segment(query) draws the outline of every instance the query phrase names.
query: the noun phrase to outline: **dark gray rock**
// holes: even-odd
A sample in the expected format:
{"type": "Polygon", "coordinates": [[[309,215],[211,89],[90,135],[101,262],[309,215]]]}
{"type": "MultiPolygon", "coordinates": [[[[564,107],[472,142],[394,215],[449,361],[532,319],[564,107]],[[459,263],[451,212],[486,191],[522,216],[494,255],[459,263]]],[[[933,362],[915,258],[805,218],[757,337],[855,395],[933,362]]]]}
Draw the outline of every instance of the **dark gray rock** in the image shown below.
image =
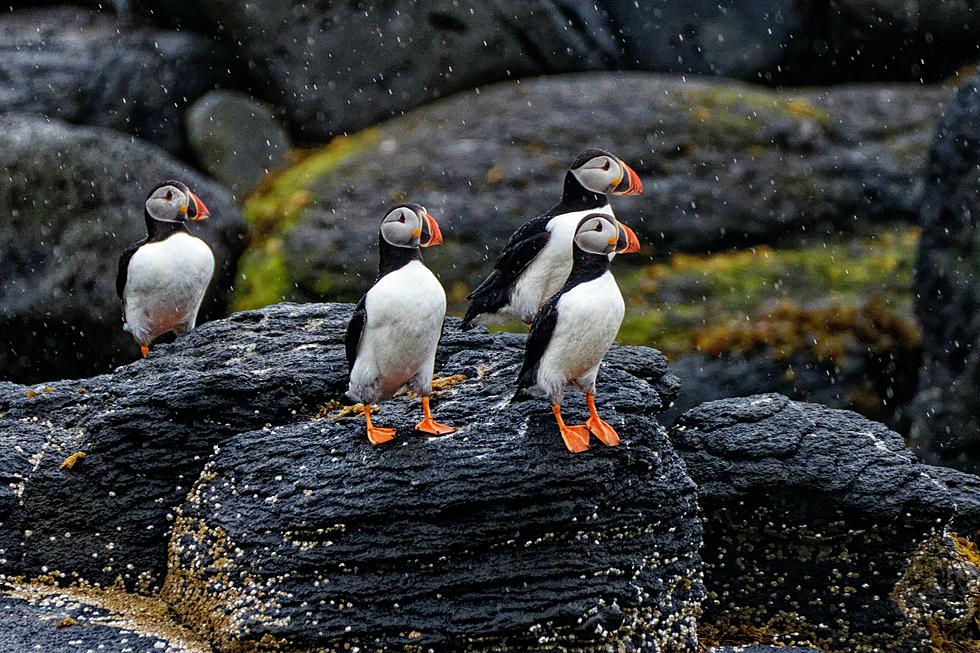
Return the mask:
{"type": "Polygon", "coordinates": [[[754,644],[746,645],[735,645],[715,647],[708,649],[708,653],[823,653],[821,650],[812,648],[788,647],[772,645],[754,644]]]}
{"type": "Polygon", "coordinates": [[[949,491],[956,507],[956,513],[949,527],[960,535],[971,540],[976,544],[980,544],[980,477],[945,467],[930,466],[925,469],[929,476],[943,483],[949,491]]]}
{"type": "Polygon", "coordinates": [[[206,171],[240,197],[246,196],[270,170],[282,166],[291,147],[289,136],[274,114],[272,108],[242,93],[220,90],[208,93],[197,100],[185,114],[188,139],[197,159],[206,171]]]}
{"type": "Polygon", "coordinates": [[[675,251],[822,238],[891,222],[916,219],[918,207],[917,187],[936,116],[950,90],[917,86],[865,87],[783,93],[731,82],[690,81],[653,74],[605,74],[553,77],[499,85],[432,104],[320,151],[309,181],[297,188],[295,174],[270,185],[254,205],[260,226],[248,272],[276,297],[357,299],[355,275],[365,281],[374,278],[376,263],[371,253],[384,207],[407,198],[425,205],[443,225],[446,244],[428,254],[457,302],[484,274],[514,228],[558,201],[565,168],[586,144],[607,147],[635,167],[644,179],[646,194],[641,198],[614,198],[616,213],[637,230],[649,253],[665,255],[675,251]],[[258,276],[262,270],[276,270],[277,275],[258,276]]]}
{"type": "MultiPolygon", "coordinates": [[[[929,468],[917,464],[899,435],[854,413],[794,402],[780,395],[758,395],[753,397],[705,403],[683,415],[669,434],[697,486],[703,516],[706,599],[699,629],[709,639],[726,641],[726,635],[760,628],[781,643],[809,642],[831,652],[883,650],[916,652],[927,649],[931,639],[923,610],[902,610],[891,597],[898,586],[921,585],[908,578],[927,568],[941,580],[944,564],[927,553],[946,538],[944,529],[954,515],[954,501],[945,486],[928,475],[929,468]]],[[[963,599],[971,590],[942,580],[938,584],[963,599]]]]}
{"type": "Polygon", "coordinates": [[[974,77],[961,88],[945,111],[936,134],[929,157],[926,192],[920,215],[921,235],[916,271],[917,312],[923,331],[923,360],[912,437],[921,456],[928,462],[954,467],[973,473],[980,472],[980,322],[980,181],[976,172],[980,159],[980,78],[974,77]]]}
{"type": "MultiPolygon", "coordinates": [[[[108,375],[72,382],[55,382],[37,395],[14,383],[0,386],[0,474],[7,481],[0,486],[0,575],[32,577],[43,572],[63,582],[79,579],[105,586],[121,581],[126,588],[150,591],[161,586],[166,568],[168,531],[182,502],[215,449],[234,451],[251,439],[264,438],[270,448],[265,455],[248,445],[248,453],[274,467],[296,457],[328,455],[316,442],[298,439],[324,428],[334,437],[335,456],[350,456],[358,474],[361,455],[410,456],[425,441],[408,433],[394,449],[369,450],[360,420],[309,420],[346,389],[346,364],[342,342],[351,306],[325,305],[280,305],[205,324],[173,343],[156,348],[149,357],[108,375]],[[289,437],[296,450],[282,449],[274,437],[255,430],[293,424],[275,431],[289,437]],[[71,469],[61,469],[62,462],[77,451],[86,453],[71,469]]],[[[482,431],[516,373],[523,337],[455,331],[455,324],[447,330],[436,366],[439,376],[461,373],[484,382],[464,384],[438,407],[440,418],[473,426],[451,438],[434,442],[459,454],[485,437],[516,455],[527,448],[571,466],[563,474],[584,465],[628,475],[640,472],[618,467],[625,461],[660,456],[653,464],[664,475],[639,483],[664,501],[663,513],[678,533],[670,545],[696,556],[697,537],[693,491],[652,417],[678,392],[661,354],[644,348],[616,348],[600,377],[603,405],[615,424],[627,419],[622,459],[597,449],[593,463],[567,462],[547,406],[537,401],[502,410],[515,421],[498,418],[499,429],[482,431]],[[517,419],[535,416],[523,430],[517,419]],[[505,432],[511,446],[502,445],[505,432]]],[[[378,419],[408,420],[403,399],[384,406],[378,419]]],[[[269,492],[281,494],[284,486],[271,474],[269,492]]],[[[337,516],[323,503],[324,515],[305,518],[329,521],[337,516]]],[[[326,492],[312,499],[299,492],[294,499],[315,502],[330,495],[326,492]]],[[[583,418],[583,407],[572,406],[570,418],[583,418]]],[[[668,563],[662,572],[695,562],[687,556],[673,568],[668,563]]],[[[589,496],[587,518],[601,499],[589,496]]],[[[447,501],[451,486],[464,480],[444,479],[447,501]]],[[[688,600],[679,588],[675,607],[688,600]]],[[[272,519],[261,511],[256,505],[255,519],[272,519]]],[[[317,472],[324,481],[329,470],[321,465],[317,472]]],[[[291,484],[298,468],[282,477],[291,484]]],[[[294,518],[281,511],[284,524],[294,518]]]]}
{"type": "Polygon", "coordinates": [[[203,4],[254,64],[256,73],[266,84],[270,100],[285,107],[296,135],[304,141],[320,141],[342,132],[362,128],[446,94],[506,78],[563,71],[603,68],[615,55],[616,46],[610,37],[605,15],[592,2],[541,0],[520,3],[446,0],[411,3],[351,3],[317,2],[247,3],[236,0],[203,0],[203,4]]]}
{"type": "Polygon", "coordinates": [[[167,32],[119,16],[75,7],[18,9],[0,14],[0,113],[13,112],[33,113],[74,123],[108,127],[137,136],[177,154],[186,154],[182,115],[185,108],[198,97],[219,85],[238,84],[240,70],[233,53],[210,37],[186,32],[167,32]]]}
{"type": "Polygon", "coordinates": [[[95,592],[84,589],[65,590],[43,585],[0,582],[0,649],[7,653],[90,651],[113,653],[155,652],[164,653],[209,653],[211,649],[192,633],[170,622],[162,604],[152,600],[116,592],[95,592]]]}
{"type": "Polygon", "coordinates": [[[176,177],[186,182],[199,194],[211,210],[212,220],[191,228],[205,238],[214,250],[218,269],[201,318],[223,311],[242,243],[243,221],[228,192],[151,145],[108,130],[72,126],[34,116],[0,116],[0,213],[0,325],[0,377],[29,383],[54,378],[78,377],[105,371],[140,354],[130,335],[123,332],[115,281],[119,254],[133,242],[146,235],[142,204],[150,188],[159,181],[176,177]]]}

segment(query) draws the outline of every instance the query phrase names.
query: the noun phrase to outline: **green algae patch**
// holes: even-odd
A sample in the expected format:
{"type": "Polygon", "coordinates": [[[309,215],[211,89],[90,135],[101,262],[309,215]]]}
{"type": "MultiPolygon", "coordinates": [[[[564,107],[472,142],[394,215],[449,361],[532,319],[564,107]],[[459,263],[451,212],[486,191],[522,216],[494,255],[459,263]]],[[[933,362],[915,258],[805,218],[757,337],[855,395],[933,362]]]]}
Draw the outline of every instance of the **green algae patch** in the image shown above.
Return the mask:
{"type": "Polygon", "coordinates": [[[859,320],[854,311],[861,308],[916,346],[918,335],[910,325],[912,313],[912,277],[919,232],[914,227],[885,231],[875,236],[794,249],[776,249],[764,246],[711,255],[676,254],[667,262],[616,273],[629,307],[620,335],[622,343],[654,346],[671,356],[697,350],[710,342],[713,354],[744,353],[748,332],[765,332],[774,320],[799,325],[811,320],[805,313],[837,323],[859,320]]]}
{"type": "Polygon", "coordinates": [[[239,261],[237,280],[231,302],[232,310],[238,311],[255,309],[290,298],[294,286],[289,274],[285,251],[285,239],[297,224],[305,209],[316,203],[310,188],[320,179],[329,175],[342,163],[379,140],[380,132],[375,129],[368,129],[353,135],[338,137],[325,146],[300,154],[294,164],[266,178],[260,186],[246,201],[242,211],[248,228],[248,246],[239,261]]]}

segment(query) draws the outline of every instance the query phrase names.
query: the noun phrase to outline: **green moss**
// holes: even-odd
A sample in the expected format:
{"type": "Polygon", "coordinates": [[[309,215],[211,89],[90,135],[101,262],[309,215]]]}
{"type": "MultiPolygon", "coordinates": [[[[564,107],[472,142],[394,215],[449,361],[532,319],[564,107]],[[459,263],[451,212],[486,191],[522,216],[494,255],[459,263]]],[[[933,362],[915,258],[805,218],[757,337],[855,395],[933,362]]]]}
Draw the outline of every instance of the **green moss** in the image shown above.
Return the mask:
{"type": "Polygon", "coordinates": [[[239,273],[231,303],[234,310],[245,310],[257,308],[291,297],[293,286],[284,251],[285,238],[296,225],[305,208],[314,201],[309,188],[319,179],[330,174],[340,163],[379,140],[379,131],[368,129],[352,136],[338,137],[325,146],[305,153],[292,165],[278,173],[267,178],[244,204],[243,212],[248,228],[248,245],[238,264],[239,273]]]}
{"type": "Polygon", "coordinates": [[[909,317],[912,311],[912,274],[918,237],[916,229],[885,231],[876,237],[819,245],[807,248],[779,250],[768,247],[758,247],[714,255],[677,254],[667,262],[638,269],[616,272],[630,309],[619,338],[626,343],[656,346],[670,355],[696,350],[698,335],[718,325],[752,324],[768,318],[781,303],[790,302],[799,306],[818,306],[857,307],[865,305],[869,298],[878,297],[896,316],[909,317]]]}

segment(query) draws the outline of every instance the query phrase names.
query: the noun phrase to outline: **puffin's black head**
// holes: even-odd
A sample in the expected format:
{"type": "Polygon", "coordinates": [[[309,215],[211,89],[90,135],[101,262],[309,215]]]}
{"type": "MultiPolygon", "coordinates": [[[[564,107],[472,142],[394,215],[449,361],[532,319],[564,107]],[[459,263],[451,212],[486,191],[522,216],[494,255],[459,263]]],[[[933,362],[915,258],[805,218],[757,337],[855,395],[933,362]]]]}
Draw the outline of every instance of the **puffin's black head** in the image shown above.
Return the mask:
{"type": "Polygon", "coordinates": [[[632,230],[616,221],[609,214],[595,213],[585,216],[579,223],[574,239],[575,246],[584,251],[592,254],[607,255],[615,253],[628,253],[639,249],[639,242],[632,230]],[[635,244],[636,250],[629,249],[635,244]]]}
{"type": "Polygon", "coordinates": [[[200,221],[210,217],[209,211],[199,197],[195,194],[181,181],[169,180],[158,184],[150,193],[145,202],[145,208],[146,214],[150,219],[161,222],[184,222],[188,220],[200,221]]]}
{"type": "Polygon", "coordinates": [[[437,223],[421,205],[410,203],[398,205],[389,211],[381,224],[381,236],[388,243],[394,246],[408,248],[429,247],[437,245],[443,242],[441,231],[437,223]]]}
{"type": "Polygon", "coordinates": [[[642,183],[636,172],[617,157],[601,149],[591,148],[579,154],[569,167],[569,173],[573,175],[583,187],[595,193],[622,195],[638,195],[643,193],[642,183]]]}

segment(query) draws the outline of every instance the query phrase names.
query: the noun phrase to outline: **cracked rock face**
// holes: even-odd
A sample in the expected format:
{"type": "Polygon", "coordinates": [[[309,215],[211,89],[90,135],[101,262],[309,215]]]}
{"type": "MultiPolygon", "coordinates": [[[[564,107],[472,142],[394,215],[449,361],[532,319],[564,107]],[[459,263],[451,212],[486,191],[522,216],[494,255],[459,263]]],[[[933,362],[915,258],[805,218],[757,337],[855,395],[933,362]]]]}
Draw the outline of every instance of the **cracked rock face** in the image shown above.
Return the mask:
{"type": "MultiPolygon", "coordinates": [[[[698,553],[700,531],[694,487],[654,417],[678,392],[661,354],[645,348],[614,348],[600,374],[600,410],[619,431],[624,445],[573,456],[565,451],[545,401],[508,404],[522,353],[523,336],[446,330],[435,369],[438,377],[458,376],[433,402],[436,418],[462,427],[455,435],[431,439],[410,430],[419,417],[418,401],[403,397],[382,404],[376,422],[400,429],[394,444],[376,449],[367,444],[362,417],[332,418],[320,410],[347,387],[342,339],[351,306],[283,304],[210,323],[111,375],[49,385],[36,394],[14,384],[0,384],[0,470],[11,482],[0,490],[0,573],[69,582],[78,579],[106,586],[120,579],[129,590],[162,590],[180,617],[223,651],[301,647],[420,645],[446,651],[491,643],[513,651],[536,645],[587,649],[602,645],[688,647],[696,643],[694,616],[702,593],[698,553]],[[79,450],[87,454],[70,469],[60,469],[63,460],[79,450]]],[[[572,422],[585,420],[584,400],[570,395],[567,418],[572,422]]]]}
{"type": "Polygon", "coordinates": [[[704,523],[705,602],[702,623],[716,638],[761,629],[783,643],[810,642],[828,651],[921,651],[930,644],[925,610],[903,610],[892,597],[899,585],[922,585],[921,574],[922,549],[949,540],[943,529],[954,514],[954,502],[944,484],[928,475],[929,467],[917,464],[897,434],[854,413],[792,401],[777,394],[705,403],[683,415],[669,434],[698,488],[704,523]]]}

